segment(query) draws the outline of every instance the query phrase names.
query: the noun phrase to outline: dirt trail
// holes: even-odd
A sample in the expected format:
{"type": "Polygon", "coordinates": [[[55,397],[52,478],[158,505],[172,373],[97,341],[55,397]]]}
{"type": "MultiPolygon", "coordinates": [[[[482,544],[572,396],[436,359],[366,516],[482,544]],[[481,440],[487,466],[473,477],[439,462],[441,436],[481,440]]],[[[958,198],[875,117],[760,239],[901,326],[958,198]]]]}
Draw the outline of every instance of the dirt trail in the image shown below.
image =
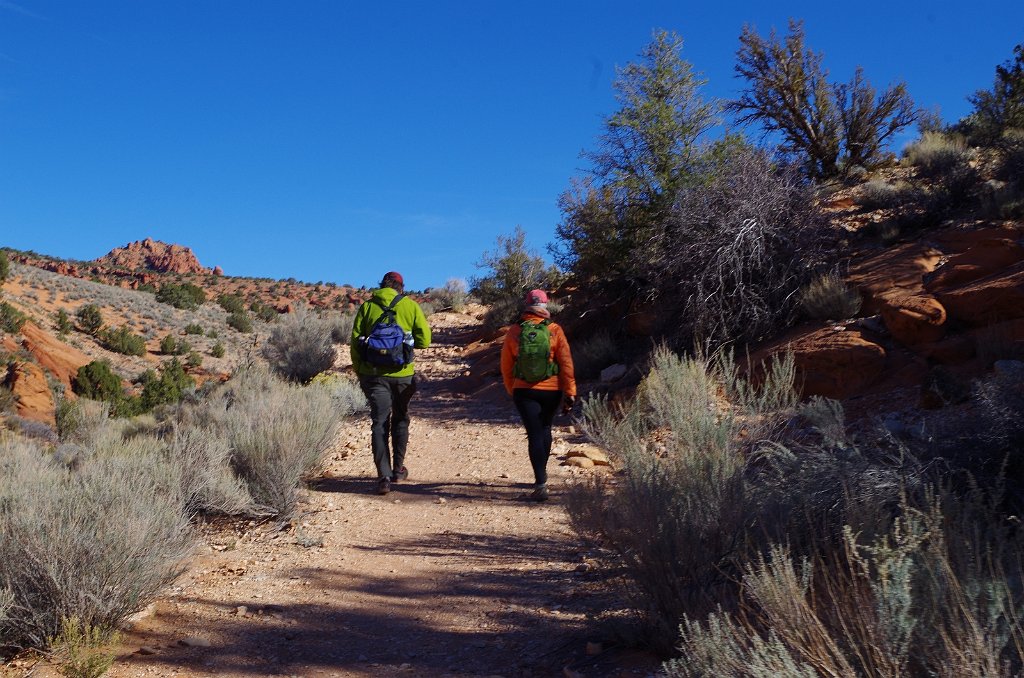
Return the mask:
{"type": "Polygon", "coordinates": [[[322,481],[308,493],[299,519],[293,526],[253,525],[206,530],[201,552],[170,593],[134,624],[110,676],[176,675],[201,676],[537,676],[564,675],[566,665],[586,676],[645,675],[648,667],[624,668],[622,656],[586,656],[587,642],[600,633],[593,614],[617,604],[585,561],[586,549],[571,532],[559,495],[571,472],[553,459],[549,467],[554,500],[540,505],[523,500],[532,479],[522,431],[510,402],[468,399],[451,393],[449,382],[463,372],[460,345],[475,320],[460,314],[435,315],[435,347],[417,356],[422,385],[414,401],[407,481],[397,484],[390,496],[375,496],[367,418],[347,422],[322,481]]]}

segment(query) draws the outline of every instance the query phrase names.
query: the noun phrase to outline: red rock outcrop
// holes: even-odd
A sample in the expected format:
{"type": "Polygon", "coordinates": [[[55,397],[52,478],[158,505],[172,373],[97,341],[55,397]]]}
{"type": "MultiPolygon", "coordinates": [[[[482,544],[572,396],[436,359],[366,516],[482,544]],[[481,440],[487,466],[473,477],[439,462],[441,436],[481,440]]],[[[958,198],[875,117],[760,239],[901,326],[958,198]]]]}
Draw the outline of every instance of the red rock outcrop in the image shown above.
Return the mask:
{"type": "Polygon", "coordinates": [[[935,290],[935,295],[946,309],[949,317],[972,327],[980,327],[1019,318],[1024,318],[1024,261],[1010,267],[1004,268],[995,273],[962,286],[935,290]]]}
{"type": "Polygon", "coordinates": [[[16,400],[16,413],[23,418],[41,422],[55,427],[55,403],[44,373],[40,367],[32,363],[24,362],[16,362],[8,370],[6,381],[16,400]]]}
{"type": "Polygon", "coordinates": [[[91,359],[81,351],[53,337],[31,322],[26,322],[21,332],[23,339],[22,344],[33,356],[40,366],[50,373],[65,386],[65,394],[69,397],[74,397],[71,390],[71,382],[80,367],[89,363],[91,359]]]}
{"type": "Polygon", "coordinates": [[[212,270],[202,266],[190,248],[174,244],[168,244],[148,238],[141,241],[132,242],[121,248],[116,248],[95,262],[108,266],[136,270],[148,270],[161,272],[209,274],[212,270]]]}
{"type": "Polygon", "coordinates": [[[759,365],[773,355],[789,350],[793,352],[797,370],[796,383],[805,397],[815,395],[841,399],[861,393],[881,378],[885,370],[887,354],[883,347],[865,337],[863,332],[854,328],[838,328],[830,326],[823,328],[802,328],[764,346],[751,355],[751,365],[759,365]]]}
{"type": "Polygon", "coordinates": [[[880,297],[878,301],[882,318],[892,337],[901,343],[911,346],[924,343],[937,341],[944,336],[946,329],[947,312],[938,300],[928,294],[908,295],[893,294],[880,297]]]}
{"type": "Polygon", "coordinates": [[[1001,238],[986,238],[978,241],[966,250],[952,256],[928,277],[924,287],[929,290],[946,290],[973,282],[997,273],[1002,270],[1024,260],[1024,246],[1013,240],[1001,238]]]}

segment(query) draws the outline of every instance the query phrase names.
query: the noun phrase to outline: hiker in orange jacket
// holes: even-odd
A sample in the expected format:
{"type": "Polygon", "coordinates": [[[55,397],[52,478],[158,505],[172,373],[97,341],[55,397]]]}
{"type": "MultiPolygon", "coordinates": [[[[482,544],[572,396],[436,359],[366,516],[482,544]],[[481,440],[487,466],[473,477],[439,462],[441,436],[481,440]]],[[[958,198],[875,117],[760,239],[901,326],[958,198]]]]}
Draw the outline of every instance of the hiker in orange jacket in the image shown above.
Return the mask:
{"type": "Polygon", "coordinates": [[[502,375],[506,390],[512,397],[527,432],[529,455],[535,478],[535,486],[530,498],[536,501],[545,501],[548,497],[546,467],[552,444],[552,424],[560,404],[564,413],[569,413],[575,401],[576,389],[573,364],[569,344],[561,327],[550,321],[547,294],[541,290],[532,290],[527,295],[520,323],[512,326],[505,336],[501,360],[502,375]],[[542,347],[546,338],[549,348],[547,355],[531,360],[521,347],[542,347]],[[531,334],[526,339],[522,338],[525,331],[531,334]]]}

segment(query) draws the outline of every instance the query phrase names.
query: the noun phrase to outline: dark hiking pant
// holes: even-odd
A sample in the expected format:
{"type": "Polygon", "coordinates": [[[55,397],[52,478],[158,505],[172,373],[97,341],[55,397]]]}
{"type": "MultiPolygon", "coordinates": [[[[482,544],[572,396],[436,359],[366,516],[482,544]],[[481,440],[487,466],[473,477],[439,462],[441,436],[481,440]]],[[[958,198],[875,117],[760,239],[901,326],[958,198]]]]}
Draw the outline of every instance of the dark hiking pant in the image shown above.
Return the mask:
{"type": "Polygon", "coordinates": [[[529,456],[537,484],[544,484],[547,480],[546,467],[552,444],[552,424],[563,396],[562,391],[554,391],[518,388],[513,391],[513,400],[527,432],[529,456]]]}
{"type": "Polygon", "coordinates": [[[397,470],[403,467],[408,443],[410,418],[408,411],[409,402],[416,390],[414,377],[360,376],[360,385],[369,402],[372,425],[371,441],[374,461],[377,471],[378,479],[391,479],[393,470],[397,470]]]}

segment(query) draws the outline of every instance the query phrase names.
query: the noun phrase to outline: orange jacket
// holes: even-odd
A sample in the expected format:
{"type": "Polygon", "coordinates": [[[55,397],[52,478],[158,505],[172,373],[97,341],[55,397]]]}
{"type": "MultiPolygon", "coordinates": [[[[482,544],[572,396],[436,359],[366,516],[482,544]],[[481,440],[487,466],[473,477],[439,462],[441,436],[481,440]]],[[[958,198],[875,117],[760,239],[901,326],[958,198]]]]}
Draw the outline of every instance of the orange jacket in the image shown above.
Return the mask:
{"type": "MultiPolygon", "coordinates": [[[[527,382],[514,376],[514,367],[519,349],[519,339],[522,329],[518,323],[511,326],[504,339],[501,360],[501,370],[506,391],[510,394],[517,388],[527,388],[552,391],[562,391],[565,395],[576,396],[576,387],[573,364],[569,344],[561,327],[552,321],[549,326],[551,352],[549,357],[559,366],[559,373],[536,383],[527,382]]],[[[536,315],[528,313],[522,316],[522,320],[527,320],[538,324],[544,319],[536,315]]]]}

